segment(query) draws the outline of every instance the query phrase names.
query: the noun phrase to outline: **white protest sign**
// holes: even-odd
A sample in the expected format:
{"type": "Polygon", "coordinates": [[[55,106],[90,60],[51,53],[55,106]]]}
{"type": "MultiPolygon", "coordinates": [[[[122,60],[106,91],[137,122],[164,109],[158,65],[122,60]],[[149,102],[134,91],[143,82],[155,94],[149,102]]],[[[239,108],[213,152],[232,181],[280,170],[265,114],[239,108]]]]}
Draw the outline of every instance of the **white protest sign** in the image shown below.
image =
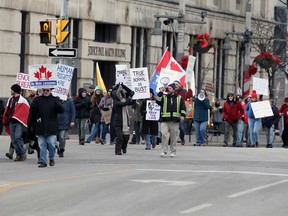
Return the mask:
{"type": "Polygon", "coordinates": [[[70,86],[74,71],[74,67],[72,67],[65,65],[61,64],[57,64],[57,87],[52,91],[53,95],[53,96],[57,96],[61,98],[59,99],[66,100],[67,100],[67,94],[68,96],[70,86]]]}
{"type": "Polygon", "coordinates": [[[132,86],[130,74],[128,70],[128,69],[127,65],[115,65],[116,71],[116,79],[115,84],[123,83],[125,85],[130,88],[132,88],[132,86]]]}
{"type": "Polygon", "coordinates": [[[251,103],[251,105],[255,118],[261,118],[265,117],[272,116],[274,115],[269,101],[267,100],[265,101],[255,102],[251,103]]]}
{"type": "Polygon", "coordinates": [[[132,88],[131,88],[135,93],[133,97],[133,99],[142,99],[149,98],[150,96],[149,80],[148,71],[147,67],[143,68],[134,68],[130,69],[130,73],[132,84],[132,88]]]}
{"type": "Polygon", "coordinates": [[[57,65],[55,64],[39,64],[35,65],[29,65],[29,67],[30,83],[31,87],[42,88],[53,88],[57,87],[57,65]]]}
{"type": "Polygon", "coordinates": [[[30,84],[30,81],[29,74],[23,73],[17,73],[16,80],[16,84],[18,84],[23,89],[33,90],[37,90],[37,88],[32,88],[30,84]]]}
{"type": "Polygon", "coordinates": [[[191,89],[194,94],[195,92],[195,80],[194,67],[196,59],[197,58],[191,55],[189,55],[188,63],[186,71],[186,83],[190,82],[191,84],[191,89]]]}
{"type": "Polygon", "coordinates": [[[172,83],[176,80],[178,80],[178,82],[183,75],[183,73],[181,72],[176,71],[164,68],[162,68],[161,71],[160,75],[158,79],[159,80],[156,88],[158,89],[162,87],[166,88],[168,85],[172,83]]]}
{"type": "Polygon", "coordinates": [[[158,121],[160,117],[160,113],[161,107],[157,104],[155,100],[147,100],[146,107],[146,120],[157,121],[158,121]]]}
{"type": "Polygon", "coordinates": [[[267,96],[269,95],[268,80],[269,79],[265,79],[254,77],[253,78],[253,90],[256,90],[257,94],[261,95],[265,95],[267,96]]]}

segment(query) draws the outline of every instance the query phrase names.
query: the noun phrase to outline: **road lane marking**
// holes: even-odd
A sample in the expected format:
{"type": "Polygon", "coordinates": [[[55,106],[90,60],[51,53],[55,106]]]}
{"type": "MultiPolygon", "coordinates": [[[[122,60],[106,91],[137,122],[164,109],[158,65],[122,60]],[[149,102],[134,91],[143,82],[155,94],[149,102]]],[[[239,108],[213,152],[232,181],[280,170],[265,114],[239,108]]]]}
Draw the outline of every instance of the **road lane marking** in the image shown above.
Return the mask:
{"type": "Polygon", "coordinates": [[[179,212],[182,214],[187,214],[194,213],[201,210],[205,208],[207,208],[213,205],[214,204],[201,204],[203,205],[195,206],[195,207],[179,212]]]}
{"type": "Polygon", "coordinates": [[[288,179],[287,179],[277,182],[265,185],[264,185],[250,189],[246,190],[236,193],[232,194],[226,197],[231,198],[235,198],[251,193],[264,189],[275,186],[281,184],[288,182],[288,179]]]}
{"type": "Polygon", "coordinates": [[[178,186],[185,186],[193,184],[197,183],[196,182],[182,181],[170,181],[166,180],[152,179],[148,180],[150,179],[146,180],[131,180],[131,181],[143,183],[167,183],[167,185],[178,186]]]}
{"type": "Polygon", "coordinates": [[[233,171],[209,170],[177,170],[159,169],[137,169],[135,170],[142,171],[147,171],[164,172],[178,172],[195,173],[213,173],[236,174],[240,174],[257,175],[273,176],[288,177],[288,174],[274,173],[257,172],[245,171],[233,171]]]}
{"type": "Polygon", "coordinates": [[[8,184],[4,186],[0,187],[0,195],[5,192],[6,192],[11,189],[18,187],[22,187],[23,186],[36,184],[47,183],[57,181],[70,180],[82,178],[94,176],[106,175],[113,174],[115,174],[130,171],[129,169],[123,169],[121,170],[109,171],[105,172],[93,173],[80,175],[70,176],[66,176],[55,178],[39,180],[32,181],[28,182],[18,183],[8,184]]]}

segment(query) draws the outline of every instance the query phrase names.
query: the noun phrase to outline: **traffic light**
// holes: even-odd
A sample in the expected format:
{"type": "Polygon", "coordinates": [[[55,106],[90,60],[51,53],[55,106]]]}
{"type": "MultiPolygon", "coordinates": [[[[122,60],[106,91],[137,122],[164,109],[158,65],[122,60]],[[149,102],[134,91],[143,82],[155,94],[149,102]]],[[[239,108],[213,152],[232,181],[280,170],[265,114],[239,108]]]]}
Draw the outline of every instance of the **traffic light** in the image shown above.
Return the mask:
{"type": "Polygon", "coordinates": [[[44,43],[47,44],[51,43],[51,21],[40,21],[40,43],[44,43]]]}
{"type": "Polygon", "coordinates": [[[68,36],[70,32],[68,31],[64,31],[67,26],[70,22],[69,20],[57,20],[56,29],[56,41],[57,43],[61,43],[65,41],[68,36]]]}

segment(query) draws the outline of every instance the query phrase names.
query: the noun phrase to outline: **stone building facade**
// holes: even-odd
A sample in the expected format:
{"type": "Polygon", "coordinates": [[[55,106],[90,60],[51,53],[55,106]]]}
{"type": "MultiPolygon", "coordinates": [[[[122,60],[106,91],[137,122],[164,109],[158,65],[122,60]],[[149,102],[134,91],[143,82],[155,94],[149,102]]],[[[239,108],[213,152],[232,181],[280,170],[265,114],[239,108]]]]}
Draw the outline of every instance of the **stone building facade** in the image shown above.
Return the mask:
{"type": "MultiPolygon", "coordinates": [[[[99,64],[103,79],[107,86],[112,85],[115,81],[115,64],[126,64],[130,67],[148,67],[151,76],[166,47],[175,55],[175,43],[171,26],[166,26],[162,23],[163,36],[152,35],[156,14],[178,16],[179,12],[179,2],[185,3],[185,19],[190,20],[201,20],[200,16],[202,11],[208,12],[208,16],[204,20],[208,23],[203,25],[185,23],[185,54],[188,54],[186,45],[196,34],[206,32],[216,39],[218,47],[215,52],[211,49],[208,54],[198,55],[195,70],[197,88],[209,86],[218,98],[224,97],[228,91],[236,91],[237,75],[239,68],[239,52],[238,48],[239,37],[233,36],[231,42],[232,50],[224,53],[222,49],[225,32],[245,32],[245,11],[247,0],[191,0],[187,1],[171,0],[85,0],[68,0],[68,15],[71,22],[69,27],[70,35],[67,43],[70,48],[77,48],[77,59],[66,60],[67,64],[77,67],[71,88],[72,95],[77,94],[77,88],[95,82],[95,71],[96,61],[99,64]]],[[[28,66],[35,64],[45,64],[54,63],[60,60],[48,57],[48,49],[56,46],[55,36],[56,32],[56,19],[60,16],[62,4],[60,0],[2,0],[0,4],[0,37],[1,41],[0,50],[0,98],[7,98],[10,93],[10,87],[15,81],[17,72],[28,73],[28,66]],[[52,24],[52,43],[48,46],[40,44],[39,33],[40,29],[39,22],[45,20],[50,20],[52,24]]],[[[275,0],[252,0],[252,16],[265,22],[273,20],[275,0]]],[[[177,36],[178,30],[178,24],[176,20],[173,25],[177,36]]]]}

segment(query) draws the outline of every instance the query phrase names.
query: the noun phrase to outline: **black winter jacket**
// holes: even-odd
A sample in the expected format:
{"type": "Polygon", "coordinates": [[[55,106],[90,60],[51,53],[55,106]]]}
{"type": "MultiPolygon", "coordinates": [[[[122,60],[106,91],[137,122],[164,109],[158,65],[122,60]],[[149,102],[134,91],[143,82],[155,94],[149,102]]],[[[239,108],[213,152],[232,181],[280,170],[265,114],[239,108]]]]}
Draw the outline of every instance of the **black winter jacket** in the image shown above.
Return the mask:
{"type": "Polygon", "coordinates": [[[76,111],[76,118],[89,118],[90,116],[90,107],[91,103],[90,102],[90,98],[86,96],[87,97],[82,97],[82,95],[83,91],[87,91],[83,88],[80,88],[78,91],[78,96],[74,98],[74,103],[76,111]]]}
{"type": "Polygon", "coordinates": [[[31,112],[36,125],[35,131],[37,136],[38,135],[42,135],[46,136],[53,135],[57,135],[58,131],[58,113],[63,113],[64,109],[61,100],[57,97],[51,95],[49,96],[40,96],[35,98],[32,103],[30,109],[30,114],[31,112]]]}

